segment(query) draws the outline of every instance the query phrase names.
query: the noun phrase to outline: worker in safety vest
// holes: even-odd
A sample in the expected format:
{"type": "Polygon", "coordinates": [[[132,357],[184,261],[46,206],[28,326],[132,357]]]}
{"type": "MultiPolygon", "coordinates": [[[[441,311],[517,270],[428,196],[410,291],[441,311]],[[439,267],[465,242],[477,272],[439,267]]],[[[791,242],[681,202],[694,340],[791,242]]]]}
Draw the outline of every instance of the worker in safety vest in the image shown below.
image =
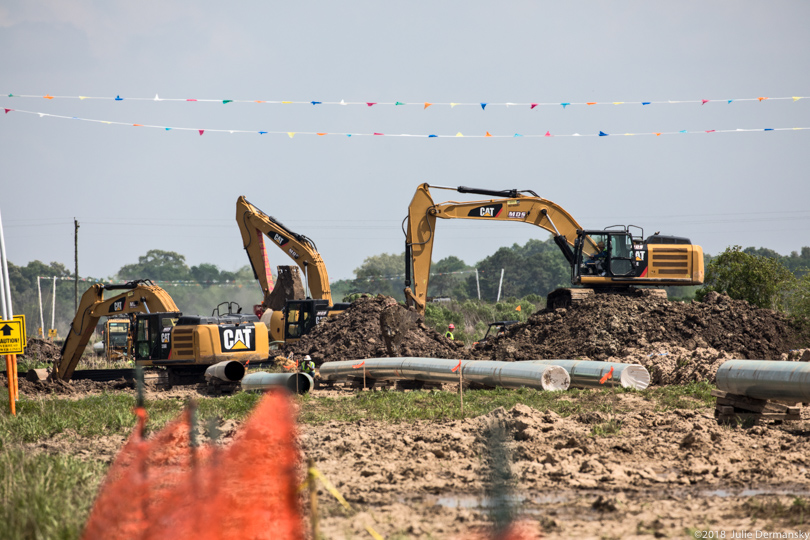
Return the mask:
{"type": "Polygon", "coordinates": [[[453,329],[454,331],[455,327],[453,323],[448,324],[448,330],[445,335],[445,337],[451,340],[454,340],[453,329]]]}
{"type": "Polygon", "coordinates": [[[315,369],[315,365],[310,356],[306,355],[303,360],[301,364],[301,372],[314,376],[315,369]]]}

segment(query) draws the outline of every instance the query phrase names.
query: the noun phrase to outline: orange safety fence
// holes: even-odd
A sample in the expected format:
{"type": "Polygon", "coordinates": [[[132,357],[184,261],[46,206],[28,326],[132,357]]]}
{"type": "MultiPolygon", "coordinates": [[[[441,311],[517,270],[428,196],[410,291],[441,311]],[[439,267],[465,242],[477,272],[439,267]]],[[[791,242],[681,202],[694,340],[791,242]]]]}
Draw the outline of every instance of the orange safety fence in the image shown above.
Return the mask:
{"type": "Polygon", "coordinates": [[[137,409],[138,423],[110,469],[92,510],[83,534],[83,539],[128,540],[170,540],[193,539],[198,540],[257,539],[304,540],[304,529],[297,498],[296,470],[298,455],[294,446],[295,439],[293,417],[288,399],[282,392],[269,392],[260,401],[231,444],[226,447],[214,445],[193,446],[191,437],[192,413],[190,408],[147,441],[142,437],[147,417],[143,409],[137,409]]]}

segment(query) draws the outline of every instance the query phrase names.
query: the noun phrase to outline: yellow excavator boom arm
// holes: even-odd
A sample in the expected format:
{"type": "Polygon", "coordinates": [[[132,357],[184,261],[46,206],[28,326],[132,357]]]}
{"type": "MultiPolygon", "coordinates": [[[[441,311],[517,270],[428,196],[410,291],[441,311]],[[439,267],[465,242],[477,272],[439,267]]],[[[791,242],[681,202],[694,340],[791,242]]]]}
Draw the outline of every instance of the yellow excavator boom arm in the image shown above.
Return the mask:
{"type": "Polygon", "coordinates": [[[121,285],[106,285],[98,283],[93,285],[83,294],[75,317],[71,324],[59,358],[54,365],[54,376],[66,380],[70,379],[95,328],[100,317],[124,314],[160,312],[178,312],[179,310],[171,297],[161,288],[146,281],[136,281],[121,285]],[[123,290],[124,291],[108,298],[103,297],[105,291],[123,290]]]}
{"type": "Polygon", "coordinates": [[[455,188],[434,186],[424,183],[418,187],[410,205],[405,225],[406,245],[406,301],[409,306],[413,304],[420,313],[424,313],[428,287],[436,219],[465,219],[511,221],[528,223],[542,228],[550,232],[570,247],[574,245],[578,230],[582,228],[570,214],[558,205],[529,191],[508,190],[504,191],[475,190],[463,187],[455,188]],[[435,204],[430,192],[430,187],[457,191],[463,193],[482,193],[500,197],[496,199],[463,202],[449,201],[435,204]],[[409,279],[412,266],[413,280],[409,279]]]}
{"type": "Polygon", "coordinates": [[[237,199],[236,217],[242,237],[243,243],[255,275],[260,284],[266,301],[272,289],[272,275],[268,260],[264,236],[268,237],[304,271],[310,298],[327,300],[332,305],[331,291],[326,267],[313,241],[303,235],[294,233],[274,218],[267,215],[246,200],[243,195],[237,199]]]}

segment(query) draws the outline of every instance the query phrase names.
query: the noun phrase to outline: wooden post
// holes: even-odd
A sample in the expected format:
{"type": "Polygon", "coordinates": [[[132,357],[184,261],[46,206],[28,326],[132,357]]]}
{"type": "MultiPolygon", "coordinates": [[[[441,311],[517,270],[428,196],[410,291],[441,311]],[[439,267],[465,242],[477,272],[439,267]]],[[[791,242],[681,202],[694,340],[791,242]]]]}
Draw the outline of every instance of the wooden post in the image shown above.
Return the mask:
{"type": "Polygon", "coordinates": [[[310,515],[312,531],[312,536],[313,540],[319,540],[320,536],[318,511],[317,488],[315,475],[313,471],[314,463],[312,459],[308,458],[307,462],[308,470],[307,474],[308,478],[308,487],[310,498],[310,515]]]}
{"type": "Polygon", "coordinates": [[[13,380],[12,369],[11,355],[6,355],[7,379],[8,385],[9,399],[10,411],[12,415],[16,416],[16,411],[13,380]]]}
{"type": "Polygon", "coordinates": [[[79,226],[78,221],[74,217],[74,254],[75,270],[74,293],[74,314],[78,309],[78,281],[79,277],[78,270],[78,232],[79,226]]]}
{"type": "Polygon", "coordinates": [[[464,415],[463,396],[463,375],[462,377],[463,368],[461,365],[459,368],[459,390],[460,398],[461,412],[462,416],[464,415]]]}

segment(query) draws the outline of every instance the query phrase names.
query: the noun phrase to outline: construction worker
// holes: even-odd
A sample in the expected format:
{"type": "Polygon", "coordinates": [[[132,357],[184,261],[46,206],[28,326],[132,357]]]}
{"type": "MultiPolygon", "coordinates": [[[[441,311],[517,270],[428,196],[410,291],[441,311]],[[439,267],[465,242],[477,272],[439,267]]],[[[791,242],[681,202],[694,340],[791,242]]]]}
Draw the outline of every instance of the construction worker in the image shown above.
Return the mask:
{"type": "Polygon", "coordinates": [[[315,369],[315,365],[310,356],[306,355],[301,363],[301,372],[311,375],[309,376],[314,376],[315,369]]]}
{"type": "Polygon", "coordinates": [[[455,327],[453,323],[448,324],[448,330],[445,335],[445,337],[451,340],[454,340],[453,329],[454,331],[455,327]]]}

